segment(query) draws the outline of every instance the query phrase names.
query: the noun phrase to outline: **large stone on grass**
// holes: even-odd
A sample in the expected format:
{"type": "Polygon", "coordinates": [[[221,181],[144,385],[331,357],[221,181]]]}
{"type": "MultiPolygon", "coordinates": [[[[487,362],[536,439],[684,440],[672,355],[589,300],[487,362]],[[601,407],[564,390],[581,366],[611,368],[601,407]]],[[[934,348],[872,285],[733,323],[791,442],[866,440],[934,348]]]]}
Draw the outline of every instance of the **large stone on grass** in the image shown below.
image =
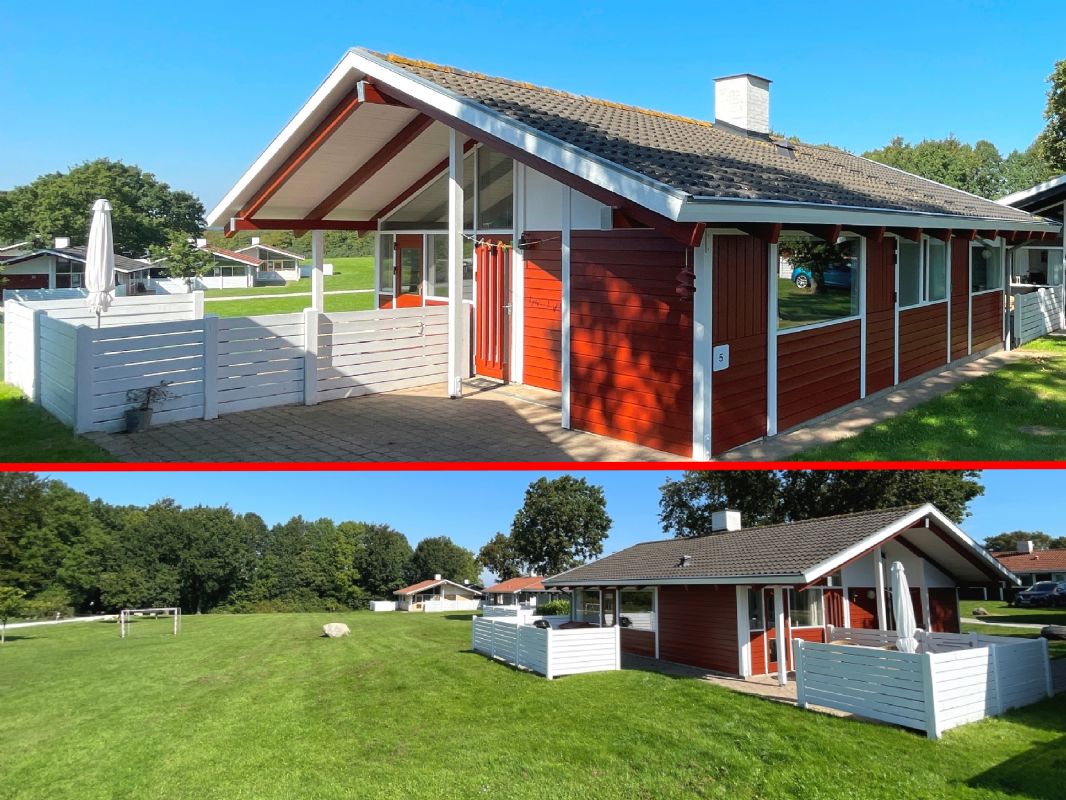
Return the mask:
{"type": "Polygon", "coordinates": [[[1049,625],[1041,629],[1041,637],[1050,640],[1066,640],[1066,625],[1049,625]]]}
{"type": "Polygon", "coordinates": [[[324,636],[330,638],[337,638],[350,635],[350,630],[345,623],[327,623],[323,627],[324,636]]]}
{"type": "Polygon", "coordinates": [[[973,610],[972,614],[976,617],[989,616],[988,610],[982,607],[978,607],[973,610]]]}

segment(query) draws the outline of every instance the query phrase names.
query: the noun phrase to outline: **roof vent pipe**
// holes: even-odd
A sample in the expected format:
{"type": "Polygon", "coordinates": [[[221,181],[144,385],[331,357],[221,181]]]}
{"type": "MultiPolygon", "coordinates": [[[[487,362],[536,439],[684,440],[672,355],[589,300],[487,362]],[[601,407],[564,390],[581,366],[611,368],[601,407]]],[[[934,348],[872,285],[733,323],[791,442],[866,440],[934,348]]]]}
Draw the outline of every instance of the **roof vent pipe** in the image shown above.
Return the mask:
{"type": "Polygon", "coordinates": [[[727,509],[712,511],[712,533],[739,531],[742,527],[742,517],[740,511],[727,509]]]}
{"type": "Polygon", "coordinates": [[[715,123],[738,129],[743,132],[765,137],[770,134],[770,99],[769,92],[770,80],[748,73],[721,77],[714,80],[715,102],[715,123]]]}
{"type": "Polygon", "coordinates": [[[440,574],[435,574],[434,576],[434,580],[438,581],[442,580],[442,575],[440,574]]]}

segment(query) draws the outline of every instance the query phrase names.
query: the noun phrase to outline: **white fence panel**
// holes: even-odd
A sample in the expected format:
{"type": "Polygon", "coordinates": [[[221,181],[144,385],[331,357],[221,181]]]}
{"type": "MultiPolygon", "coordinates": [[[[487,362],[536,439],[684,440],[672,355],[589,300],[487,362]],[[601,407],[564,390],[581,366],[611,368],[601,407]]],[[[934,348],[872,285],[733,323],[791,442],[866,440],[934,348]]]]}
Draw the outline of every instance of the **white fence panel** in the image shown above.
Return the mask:
{"type": "Polygon", "coordinates": [[[517,625],[516,629],[517,633],[517,664],[541,675],[549,675],[548,656],[548,638],[553,632],[547,629],[543,629],[527,625],[517,625]]]}
{"type": "Polygon", "coordinates": [[[222,414],[280,405],[302,403],[304,399],[304,366],[305,326],[303,313],[254,317],[226,318],[217,320],[217,413],[222,414]]]}
{"type": "Polygon", "coordinates": [[[608,627],[606,628],[582,628],[567,630],[552,630],[550,659],[551,675],[556,676],[620,669],[620,627],[608,627]]]}
{"type": "MultiPolygon", "coordinates": [[[[203,301],[202,291],[181,295],[155,295],[128,297],[115,297],[109,310],[100,316],[100,328],[122,326],[134,324],[196,319],[202,317],[203,301]]],[[[83,294],[73,297],[66,296],[52,297],[52,292],[83,291],[79,290],[41,290],[42,298],[22,301],[31,308],[43,311],[50,317],[62,320],[74,325],[83,324],[95,328],[97,324],[97,317],[89,311],[83,294]]],[[[19,296],[28,296],[30,292],[21,292],[19,296]]]]}
{"type": "Polygon", "coordinates": [[[1057,288],[1042,288],[1031,292],[1014,295],[1014,316],[1013,345],[1017,346],[1038,338],[1058,329],[1063,305],[1062,290],[1057,288]]]}
{"type": "Polygon", "coordinates": [[[37,398],[38,347],[40,315],[25,305],[13,302],[6,305],[4,315],[4,380],[19,389],[31,400],[37,398]]]}
{"type": "Polygon", "coordinates": [[[1000,712],[1037,702],[1050,695],[1051,673],[1051,664],[1047,654],[1047,640],[1038,639],[997,646],[994,649],[1000,712]]]}
{"type": "Polygon", "coordinates": [[[511,619],[478,617],[473,620],[471,649],[552,678],[565,675],[621,669],[619,627],[561,630],[555,627],[569,618],[546,618],[553,624],[552,628],[538,628],[530,624],[523,624],[511,619]]]}
{"type": "Polygon", "coordinates": [[[77,328],[62,321],[39,315],[38,319],[39,329],[37,373],[39,401],[42,407],[62,422],[71,426],[75,426],[76,410],[76,340],[77,328]]]}
{"type": "Polygon", "coordinates": [[[320,315],[316,391],[318,401],[364,395],[443,382],[447,375],[447,306],[435,306],[426,308],[388,309],[320,315]]]}

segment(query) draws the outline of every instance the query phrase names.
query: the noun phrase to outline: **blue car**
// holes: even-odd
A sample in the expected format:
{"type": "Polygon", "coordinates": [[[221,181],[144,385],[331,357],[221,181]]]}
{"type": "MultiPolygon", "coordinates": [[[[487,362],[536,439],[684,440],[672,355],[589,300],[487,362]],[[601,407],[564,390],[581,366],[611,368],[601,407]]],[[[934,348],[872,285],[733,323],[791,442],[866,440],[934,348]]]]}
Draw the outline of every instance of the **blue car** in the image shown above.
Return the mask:
{"type": "MultiPolygon", "coordinates": [[[[852,277],[853,271],[851,267],[840,267],[834,266],[823,271],[824,285],[828,288],[844,289],[850,290],[852,286],[852,277]]],[[[792,282],[800,289],[809,288],[813,282],[811,268],[804,266],[797,266],[792,269],[791,278],[792,282]]]]}

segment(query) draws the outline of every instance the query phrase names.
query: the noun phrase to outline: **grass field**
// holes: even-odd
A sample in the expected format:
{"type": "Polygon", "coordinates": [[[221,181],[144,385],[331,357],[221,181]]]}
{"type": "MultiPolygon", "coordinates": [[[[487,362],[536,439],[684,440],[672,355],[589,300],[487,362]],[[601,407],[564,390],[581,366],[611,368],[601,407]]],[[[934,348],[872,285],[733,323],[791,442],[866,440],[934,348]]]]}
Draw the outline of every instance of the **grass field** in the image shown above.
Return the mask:
{"type": "MultiPolygon", "coordinates": [[[[311,305],[310,295],[293,297],[252,297],[205,304],[205,313],[225,317],[251,316],[300,312],[311,305]]],[[[326,295],[324,299],[326,312],[334,312],[368,310],[374,308],[374,293],[326,295]]]]}
{"type": "Polygon", "coordinates": [[[778,278],[778,296],[779,328],[784,329],[850,316],[854,313],[852,309],[850,292],[836,289],[828,289],[821,293],[815,293],[808,289],[799,289],[789,278],[778,278]]]}
{"type": "Polygon", "coordinates": [[[804,451],[794,460],[1063,460],[1066,456],[1066,340],[1045,338],[1026,345],[1025,349],[1036,352],[1034,357],[1018,359],[995,372],[977,379],[890,420],[873,425],[857,436],[833,444],[804,451]]]}
{"type": "MultiPolygon", "coordinates": [[[[334,265],[334,275],[324,276],[324,290],[329,291],[358,289],[374,289],[374,276],[373,272],[374,260],[372,256],[365,257],[335,258],[326,259],[334,265]]],[[[310,292],[310,277],[280,286],[271,286],[237,289],[213,289],[205,292],[206,297],[260,296],[296,292],[310,292]]]]}
{"type": "Polygon", "coordinates": [[[1010,606],[1004,602],[996,600],[981,601],[961,600],[960,609],[963,616],[973,617],[973,610],[977,608],[983,608],[989,612],[989,616],[981,617],[984,621],[996,623],[1016,623],[1050,625],[1066,625],[1066,608],[1018,608],[1010,606]]]}
{"type": "Polygon", "coordinates": [[[0,776],[0,793],[9,798],[527,798],[562,800],[573,798],[1050,798],[1058,795],[1066,749],[1066,697],[949,732],[940,743],[891,727],[819,715],[696,681],[639,671],[573,676],[550,682],[470,653],[468,615],[353,614],[186,617],[180,637],[170,637],[165,622],[134,622],[131,638],[121,642],[114,624],[94,623],[18,630],[0,651],[0,776]],[[341,619],[352,628],[352,637],[332,641],[320,637],[321,623],[341,619]]]}

